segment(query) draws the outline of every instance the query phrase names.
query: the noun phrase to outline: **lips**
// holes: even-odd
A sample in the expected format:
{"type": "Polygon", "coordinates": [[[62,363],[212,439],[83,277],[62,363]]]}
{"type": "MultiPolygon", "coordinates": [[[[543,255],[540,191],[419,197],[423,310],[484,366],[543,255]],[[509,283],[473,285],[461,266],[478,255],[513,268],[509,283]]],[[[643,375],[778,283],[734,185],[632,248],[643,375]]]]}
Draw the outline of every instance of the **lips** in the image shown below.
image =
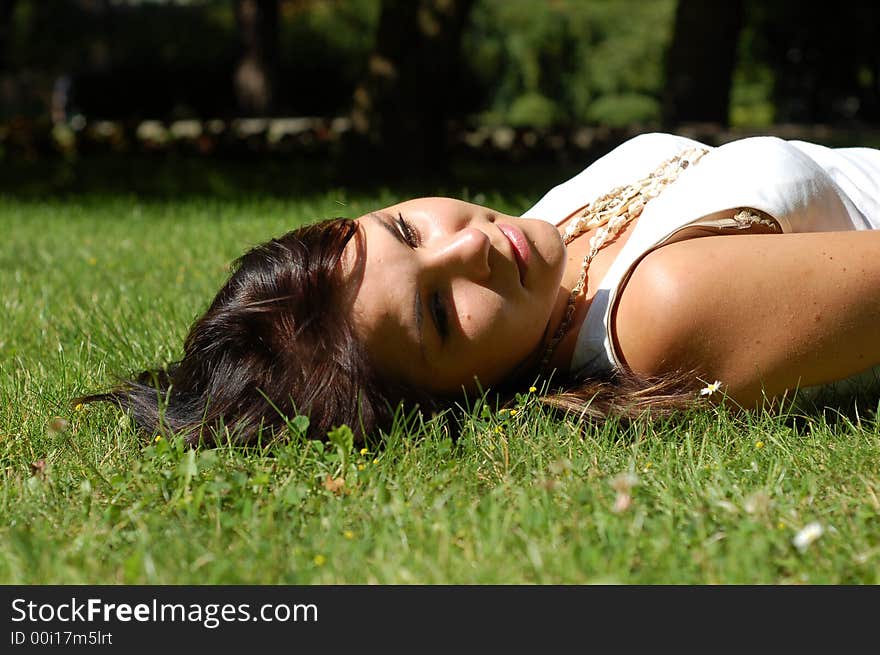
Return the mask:
{"type": "Polygon", "coordinates": [[[524,285],[528,265],[531,255],[530,247],[526,238],[522,231],[518,228],[507,224],[496,224],[499,229],[511,243],[516,262],[519,272],[520,282],[524,285]]]}

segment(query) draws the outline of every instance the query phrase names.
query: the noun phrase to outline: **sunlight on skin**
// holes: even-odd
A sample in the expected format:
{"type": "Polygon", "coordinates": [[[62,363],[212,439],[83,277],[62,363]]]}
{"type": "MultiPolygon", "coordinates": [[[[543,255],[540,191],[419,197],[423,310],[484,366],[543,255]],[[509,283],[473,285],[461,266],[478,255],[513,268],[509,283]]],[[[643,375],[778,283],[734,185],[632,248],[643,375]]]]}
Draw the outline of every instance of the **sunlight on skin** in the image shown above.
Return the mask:
{"type": "Polygon", "coordinates": [[[506,216],[481,206],[447,198],[420,198],[392,206],[359,218],[360,238],[349,244],[343,263],[344,273],[357,279],[353,302],[355,323],[381,372],[438,393],[458,391],[462,386],[473,390],[475,376],[483,386],[497,383],[528,358],[539,352],[547,335],[551,314],[558,300],[565,263],[565,250],[557,227],[545,221],[506,216]]]}

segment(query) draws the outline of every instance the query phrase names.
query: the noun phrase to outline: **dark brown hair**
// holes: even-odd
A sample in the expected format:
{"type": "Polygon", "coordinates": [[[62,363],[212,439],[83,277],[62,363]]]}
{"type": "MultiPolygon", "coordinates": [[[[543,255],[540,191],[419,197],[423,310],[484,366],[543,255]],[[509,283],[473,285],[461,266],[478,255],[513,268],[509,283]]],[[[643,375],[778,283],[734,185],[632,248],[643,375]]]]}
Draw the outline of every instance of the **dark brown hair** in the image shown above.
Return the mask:
{"type": "Polygon", "coordinates": [[[539,398],[543,404],[574,415],[580,420],[602,421],[613,416],[625,424],[630,421],[648,415],[655,418],[672,416],[696,407],[701,404],[695,390],[696,373],[691,371],[681,371],[660,377],[643,378],[625,370],[602,379],[581,378],[573,376],[563,377],[549,393],[539,398]]]}
{"type": "Polygon", "coordinates": [[[330,429],[346,423],[353,431],[359,444],[380,428],[389,428],[400,405],[416,406],[431,412],[444,408],[440,400],[377,377],[352,329],[339,264],[344,248],[357,233],[357,224],[352,219],[336,218],[302,227],[251,249],[234,262],[234,271],[203,315],[193,323],[185,340],[183,359],[164,367],[145,371],[108,392],[86,396],[74,402],[110,401],[127,410],[140,430],[148,435],[182,433],[189,444],[226,442],[249,445],[259,438],[283,437],[288,421],[298,415],[309,416],[308,438],[324,439],[330,429]]]}

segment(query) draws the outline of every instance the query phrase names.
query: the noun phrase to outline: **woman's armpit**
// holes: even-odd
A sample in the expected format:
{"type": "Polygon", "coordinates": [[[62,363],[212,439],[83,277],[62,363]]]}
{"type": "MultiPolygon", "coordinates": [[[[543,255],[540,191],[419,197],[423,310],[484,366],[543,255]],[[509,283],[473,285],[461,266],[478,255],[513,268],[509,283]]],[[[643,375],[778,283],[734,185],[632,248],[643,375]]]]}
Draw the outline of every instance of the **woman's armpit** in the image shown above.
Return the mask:
{"type": "Polygon", "coordinates": [[[688,297],[687,272],[675,256],[670,257],[662,248],[646,254],[638,261],[621,285],[611,314],[610,327],[610,338],[620,364],[639,376],[657,376],[685,368],[685,346],[689,341],[689,333],[694,327],[692,312],[688,305],[693,299],[688,297]]]}
{"type": "Polygon", "coordinates": [[[778,221],[767,213],[753,208],[736,208],[706,217],[699,222],[680,229],[652,250],[661,248],[667,245],[691,239],[709,236],[740,236],[750,234],[779,234],[783,232],[778,221]]]}

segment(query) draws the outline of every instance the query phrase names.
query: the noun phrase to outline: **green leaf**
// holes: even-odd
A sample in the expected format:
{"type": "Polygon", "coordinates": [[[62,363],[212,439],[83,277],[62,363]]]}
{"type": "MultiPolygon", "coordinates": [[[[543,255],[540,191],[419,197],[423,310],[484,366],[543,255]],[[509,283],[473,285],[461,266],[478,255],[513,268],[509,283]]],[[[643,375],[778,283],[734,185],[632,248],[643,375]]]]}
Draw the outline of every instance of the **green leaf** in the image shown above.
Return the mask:
{"type": "Polygon", "coordinates": [[[310,422],[307,416],[298,415],[293,418],[288,424],[291,431],[298,435],[303,435],[305,434],[310,422]]]}
{"type": "Polygon", "coordinates": [[[284,502],[289,505],[298,505],[308,494],[308,489],[304,485],[298,484],[289,484],[284,491],[283,498],[284,502]]]}
{"type": "Polygon", "coordinates": [[[345,471],[348,467],[349,456],[353,450],[354,444],[354,439],[352,430],[346,425],[341,425],[328,432],[328,439],[336,448],[342,463],[342,470],[345,471]]]}
{"type": "Polygon", "coordinates": [[[185,454],[178,464],[178,470],[181,476],[184,477],[186,483],[188,483],[192,478],[198,474],[198,466],[196,462],[196,450],[190,449],[185,454]]]}

